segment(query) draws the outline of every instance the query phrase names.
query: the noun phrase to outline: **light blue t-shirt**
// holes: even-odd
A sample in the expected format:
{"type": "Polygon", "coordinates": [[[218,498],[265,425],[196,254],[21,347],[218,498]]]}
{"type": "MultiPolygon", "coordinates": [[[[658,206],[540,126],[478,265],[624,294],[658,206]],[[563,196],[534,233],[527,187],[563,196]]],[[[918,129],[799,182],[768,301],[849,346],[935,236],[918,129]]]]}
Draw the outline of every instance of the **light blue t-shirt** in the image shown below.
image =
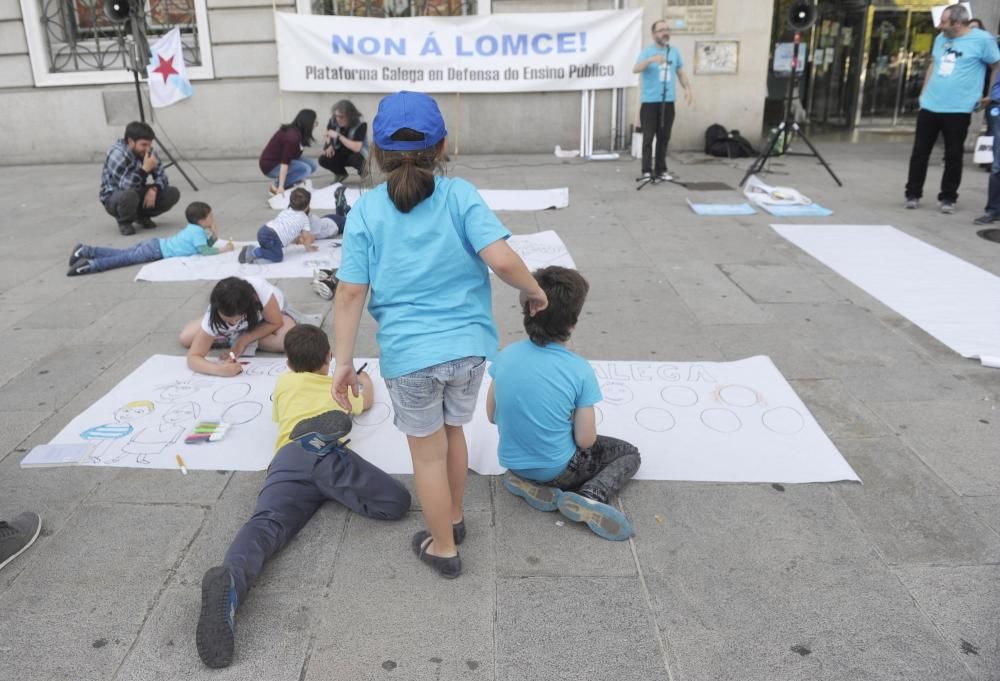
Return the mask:
{"type": "Polygon", "coordinates": [[[942,32],[936,36],[932,51],[933,66],[930,80],[920,100],[920,108],[937,113],[971,113],[982,95],[986,67],[1000,60],[1000,51],[993,36],[981,29],[973,29],[961,37],[947,38],[942,32]]]}
{"type": "Polygon", "coordinates": [[[657,54],[664,55],[667,60],[665,64],[651,63],[640,73],[641,79],[641,103],[658,103],[662,101],[675,102],[675,86],[677,70],[683,68],[683,62],[679,51],[669,44],[662,49],[654,43],[643,49],[636,61],[637,64],[657,54]],[[666,98],[663,100],[663,90],[664,82],[666,82],[666,98]]]}
{"type": "Polygon", "coordinates": [[[347,217],[338,279],[347,283],[370,284],[369,310],[379,326],[377,338],[380,349],[380,367],[383,377],[396,378],[430,366],[468,356],[492,357],[498,349],[498,337],[492,314],[492,299],[488,267],[478,254],[485,247],[511,235],[485,203],[474,186],[463,179],[437,177],[434,192],[406,214],[399,212],[389,197],[386,182],[367,192],[355,203],[347,217]]]}
{"type": "Polygon", "coordinates": [[[593,369],[587,360],[557,343],[551,343],[541,347],[527,339],[508,346],[500,352],[488,370],[494,381],[495,419],[499,433],[498,455],[501,465],[543,482],[550,480],[560,473],[576,450],[573,428],[574,411],[578,408],[591,406],[601,401],[602,395],[593,369]],[[544,473],[536,469],[550,469],[544,473]]]}
{"type": "Polygon", "coordinates": [[[184,229],[172,237],[158,239],[163,259],[164,258],[189,256],[199,254],[199,247],[208,246],[207,234],[204,228],[196,224],[189,223],[184,229]]]}

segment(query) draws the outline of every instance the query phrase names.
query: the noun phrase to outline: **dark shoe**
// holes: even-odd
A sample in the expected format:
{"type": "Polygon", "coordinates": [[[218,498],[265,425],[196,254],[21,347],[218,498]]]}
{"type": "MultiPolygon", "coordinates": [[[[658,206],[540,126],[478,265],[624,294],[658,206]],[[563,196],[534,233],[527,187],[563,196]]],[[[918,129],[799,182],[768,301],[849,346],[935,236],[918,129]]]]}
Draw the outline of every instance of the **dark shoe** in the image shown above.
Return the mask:
{"type": "Polygon", "coordinates": [[[411,547],[420,560],[434,568],[443,578],[452,579],[459,577],[462,569],[460,556],[442,557],[431,555],[426,550],[430,543],[431,535],[427,530],[421,530],[414,535],[411,541],[411,547]]]}
{"type": "Polygon", "coordinates": [[[1000,220],[1000,216],[988,212],[983,215],[973,220],[973,224],[980,225],[992,224],[994,222],[1000,220]]]}
{"type": "Polygon", "coordinates": [[[503,483],[505,488],[511,493],[524,499],[529,505],[538,510],[548,512],[557,510],[562,492],[558,488],[545,486],[525,480],[508,471],[504,476],[503,483]]]}
{"type": "Polygon", "coordinates": [[[148,216],[145,216],[138,218],[137,222],[142,229],[153,229],[157,227],[156,223],[148,216]]]}
{"type": "Polygon", "coordinates": [[[71,267],[75,265],[79,260],[83,259],[83,254],[87,248],[84,244],[78,243],[74,247],[68,262],[68,265],[71,267]]]}
{"type": "Polygon", "coordinates": [[[241,263],[253,263],[256,259],[254,254],[255,246],[251,245],[247,245],[242,248],[238,256],[238,261],[241,263]]]}
{"type": "Polygon", "coordinates": [[[335,173],[334,176],[334,183],[342,183],[347,179],[348,175],[346,174],[341,174],[335,173]]]}
{"type": "Polygon", "coordinates": [[[234,580],[228,569],[222,566],[210,568],[203,576],[201,609],[196,632],[196,642],[199,656],[205,665],[214,668],[226,667],[231,663],[234,653],[235,616],[237,605],[237,600],[234,580]]]}
{"type": "Polygon", "coordinates": [[[585,522],[595,534],[603,538],[614,541],[620,541],[628,539],[632,534],[631,526],[625,515],[613,507],[573,492],[563,492],[559,500],[558,510],[565,517],[575,522],[585,522]]]}
{"type": "Polygon", "coordinates": [[[135,234],[135,230],[131,222],[119,222],[118,226],[120,234],[126,236],[135,234]]]}
{"type": "Polygon", "coordinates": [[[336,189],[334,194],[335,200],[335,206],[336,214],[342,216],[346,215],[350,211],[350,207],[347,202],[345,195],[346,187],[342,185],[336,189]]]}
{"type": "Polygon", "coordinates": [[[13,518],[10,522],[0,521],[0,570],[33,544],[39,535],[41,527],[41,519],[39,515],[33,512],[24,512],[13,518]]]}
{"type": "Polygon", "coordinates": [[[340,441],[350,433],[352,426],[351,416],[343,411],[332,410],[319,415],[299,422],[293,429],[290,436],[290,440],[296,442],[304,449],[320,456],[326,455],[341,445],[340,441]]]}
{"type": "Polygon", "coordinates": [[[453,535],[454,543],[457,545],[461,544],[464,540],[466,536],[466,528],[463,520],[457,523],[453,523],[453,535]]]}
{"type": "Polygon", "coordinates": [[[91,273],[93,270],[92,266],[89,260],[79,260],[73,264],[67,272],[67,276],[76,276],[91,273]]]}

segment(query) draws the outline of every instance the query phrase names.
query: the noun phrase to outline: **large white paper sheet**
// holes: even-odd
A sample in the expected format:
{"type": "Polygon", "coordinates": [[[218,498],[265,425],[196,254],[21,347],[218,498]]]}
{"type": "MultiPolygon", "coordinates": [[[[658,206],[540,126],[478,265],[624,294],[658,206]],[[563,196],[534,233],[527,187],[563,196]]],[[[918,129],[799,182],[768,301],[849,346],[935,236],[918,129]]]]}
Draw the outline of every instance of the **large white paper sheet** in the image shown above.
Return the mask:
{"type": "MultiPolygon", "coordinates": [[[[566,208],[569,204],[569,191],[567,187],[537,190],[498,190],[482,189],[478,191],[489,208],[495,211],[534,211],[566,208]]],[[[341,184],[335,184],[311,192],[310,209],[315,210],[334,210],[336,206],[335,191],[341,184]]],[[[288,192],[271,197],[268,202],[271,209],[282,210],[288,206],[288,192]]],[[[361,189],[350,187],[345,190],[344,195],[348,205],[353,205],[361,195],[361,189]]]]}
{"type": "Polygon", "coordinates": [[[245,277],[253,276],[271,279],[284,278],[312,278],[315,269],[338,269],[341,261],[341,239],[322,239],[315,242],[318,251],[308,251],[302,246],[294,245],[284,248],[284,260],[280,263],[262,262],[240,264],[237,257],[242,246],[253,242],[236,242],[236,251],[210,256],[193,256],[163,259],[144,265],[136,275],[136,280],[155,281],[160,282],[194,280],[217,280],[231,276],[245,277]]]}
{"type": "MultiPolygon", "coordinates": [[[[702,481],[809,482],[858,479],[767,356],[732,362],[671,363],[608,361],[592,362],[605,399],[597,405],[598,431],[637,444],[644,459],[637,478],[702,481]]],[[[241,377],[221,378],[195,374],[186,368],[185,358],[155,355],[63,429],[50,445],[95,443],[94,458],[83,465],[177,469],[175,455],[181,453],[189,469],[264,470],[272,458],[276,429],[271,420],[271,396],[277,376],[287,370],[284,359],[251,359],[241,377]],[[235,424],[220,442],[185,446],[184,437],[199,420],[221,420],[235,424]]],[[[356,358],[358,365],[365,361],[374,384],[374,407],[355,419],[350,446],[368,460],[390,473],[412,473],[406,438],[393,426],[393,409],[376,359],[356,358]]],[[[489,384],[488,374],[483,382],[473,422],[466,427],[471,468],[482,474],[502,473],[496,454],[497,433],[485,417],[485,397],[489,384]]]]}
{"type": "Polygon", "coordinates": [[[981,359],[1000,356],[1000,278],[982,269],[887,225],[807,225],[773,224],[775,231],[964,357],[981,359]]]}
{"type": "Polygon", "coordinates": [[[541,232],[525,235],[513,235],[508,240],[509,245],[520,256],[530,271],[549,266],[560,266],[576,270],[575,264],[567,248],[555,231],[549,230],[541,232]]]}

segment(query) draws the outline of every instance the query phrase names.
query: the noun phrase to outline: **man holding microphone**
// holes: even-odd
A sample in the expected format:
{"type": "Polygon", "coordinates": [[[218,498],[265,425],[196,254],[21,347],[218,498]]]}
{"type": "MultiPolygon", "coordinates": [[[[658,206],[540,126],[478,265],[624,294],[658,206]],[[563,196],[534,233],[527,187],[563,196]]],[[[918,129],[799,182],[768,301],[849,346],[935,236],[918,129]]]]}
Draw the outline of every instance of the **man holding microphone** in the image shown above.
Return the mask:
{"type": "Polygon", "coordinates": [[[634,73],[641,74],[640,113],[640,123],[643,135],[642,150],[642,179],[670,180],[666,165],[666,153],[675,114],[675,81],[679,81],[684,89],[686,102],[689,106],[693,100],[690,85],[682,68],[683,62],[678,51],[670,46],[670,28],[667,22],[661,19],[653,23],[651,29],[653,42],[641,52],[633,69],[634,73]],[[653,153],[654,137],[655,141],[655,164],[653,153]]]}

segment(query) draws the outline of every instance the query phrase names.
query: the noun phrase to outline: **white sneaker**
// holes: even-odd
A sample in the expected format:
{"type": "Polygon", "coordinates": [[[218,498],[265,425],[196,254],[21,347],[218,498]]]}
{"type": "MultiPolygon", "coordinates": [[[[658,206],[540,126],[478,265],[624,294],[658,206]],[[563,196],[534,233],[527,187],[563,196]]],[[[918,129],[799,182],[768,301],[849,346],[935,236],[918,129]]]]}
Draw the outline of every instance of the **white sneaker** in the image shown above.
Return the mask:
{"type": "Polygon", "coordinates": [[[907,198],[904,202],[904,209],[917,209],[919,205],[919,199],[913,198],[907,198]]]}
{"type": "Polygon", "coordinates": [[[668,172],[665,171],[658,174],[657,179],[660,181],[670,181],[675,178],[668,172]]]}
{"type": "Polygon", "coordinates": [[[939,205],[940,212],[944,214],[954,214],[956,207],[954,202],[943,201],[939,205]]]}

